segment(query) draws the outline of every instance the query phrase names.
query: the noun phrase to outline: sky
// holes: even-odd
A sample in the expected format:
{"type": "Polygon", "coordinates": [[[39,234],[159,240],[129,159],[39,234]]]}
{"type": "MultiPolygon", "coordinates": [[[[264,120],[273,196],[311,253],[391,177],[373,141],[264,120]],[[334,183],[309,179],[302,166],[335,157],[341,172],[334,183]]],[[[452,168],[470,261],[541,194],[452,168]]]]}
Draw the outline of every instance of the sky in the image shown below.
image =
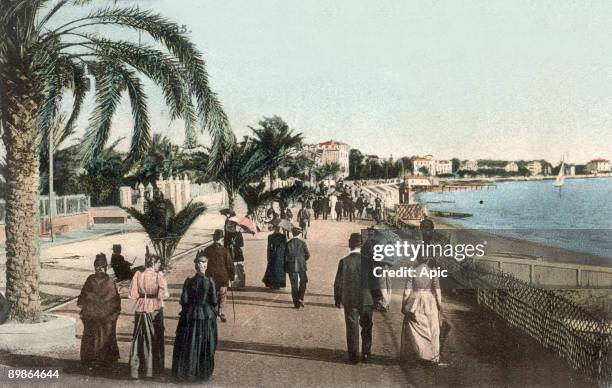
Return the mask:
{"type": "MultiPolygon", "coordinates": [[[[547,159],[553,163],[569,152],[569,161],[584,163],[596,157],[612,158],[612,5],[609,1],[445,0],[223,0],[118,0],[118,6],[140,5],[188,26],[190,38],[204,54],[213,90],[217,93],[238,137],[249,133],[248,125],[255,126],[263,116],[279,115],[310,143],[334,139],[344,141],[366,153],[383,157],[426,154],[439,158],[547,159]]],[[[162,132],[181,144],[184,138],[182,122],[170,122],[158,89],[150,88],[151,119],[155,132],[162,132]]],[[[113,123],[113,137],[130,136],[131,118],[127,95],[113,123]]],[[[104,34],[124,39],[138,40],[134,31],[112,31],[104,34]]],[[[69,12],[59,15],[57,22],[67,21],[75,15],[69,12]]],[[[79,123],[81,129],[87,125],[86,114],[79,123]]]]}

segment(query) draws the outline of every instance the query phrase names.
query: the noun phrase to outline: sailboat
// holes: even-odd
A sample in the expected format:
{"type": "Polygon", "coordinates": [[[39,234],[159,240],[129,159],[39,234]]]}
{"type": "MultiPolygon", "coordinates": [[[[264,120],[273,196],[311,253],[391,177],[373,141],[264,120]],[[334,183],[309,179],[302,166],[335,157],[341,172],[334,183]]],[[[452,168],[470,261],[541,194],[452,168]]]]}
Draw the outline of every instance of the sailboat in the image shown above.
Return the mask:
{"type": "Polygon", "coordinates": [[[562,159],[561,165],[559,171],[559,172],[553,184],[554,188],[555,187],[561,188],[563,186],[565,178],[564,175],[564,168],[565,164],[564,163],[564,159],[562,159]]]}

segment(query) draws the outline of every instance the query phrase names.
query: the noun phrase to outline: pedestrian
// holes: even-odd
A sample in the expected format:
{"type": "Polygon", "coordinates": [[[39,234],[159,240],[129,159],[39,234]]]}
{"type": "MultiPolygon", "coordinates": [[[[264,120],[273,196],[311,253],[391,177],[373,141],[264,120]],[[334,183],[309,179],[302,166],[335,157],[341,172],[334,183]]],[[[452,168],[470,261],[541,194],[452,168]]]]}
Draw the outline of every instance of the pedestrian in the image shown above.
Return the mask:
{"type": "Polygon", "coordinates": [[[423,212],[423,218],[420,224],[420,228],[422,239],[425,245],[428,245],[432,243],[434,232],[435,227],[433,221],[427,217],[427,213],[423,212]]]}
{"type": "Polygon", "coordinates": [[[377,224],[381,224],[383,213],[382,215],[382,200],[379,195],[376,195],[376,197],[374,201],[375,205],[374,214],[374,218],[377,224]]]}
{"type": "Polygon", "coordinates": [[[112,247],[111,266],[116,277],[117,281],[127,280],[132,278],[135,271],[132,270],[132,264],[126,261],[123,255],[121,255],[122,250],[122,246],[119,244],[114,244],[112,247]]]}
{"type": "Polygon", "coordinates": [[[216,319],[218,311],[218,303],[214,280],[205,275],[208,269],[206,264],[210,259],[204,254],[196,257],[194,261],[196,272],[195,276],[185,279],[180,299],[181,310],[175,336],[173,353],[172,376],[181,381],[207,381],[213,373],[214,367],[214,356],[218,340],[218,329],[216,319]]]}
{"type": "Polygon", "coordinates": [[[302,234],[305,240],[306,239],[308,238],[308,232],[310,225],[310,212],[308,208],[306,208],[305,204],[303,204],[297,215],[299,226],[302,230],[302,234]]]}
{"type": "Polygon", "coordinates": [[[352,197],[348,197],[345,204],[345,210],[347,214],[349,222],[353,222],[354,221],[355,211],[355,205],[353,200],[352,197]]]}
{"type": "Polygon", "coordinates": [[[216,229],[213,234],[213,243],[207,247],[202,251],[198,251],[197,257],[205,256],[208,260],[208,264],[205,272],[206,277],[213,279],[217,293],[218,309],[218,316],[223,323],[227,321],[223,308],[225,304],[227,296],[227,290],[230,281],[233,281],[235,274],[235,267],[229,250],[223,246],[220,242],[225,233],[220,229],[216,229]]]}
{"type": "Polygon", "coordinates": [[[228,249],[235,267],[235,279],[231,286],[232,288],[241,289],[246,286],[246,276],[244,266],[244,257],[242,249],[244,242],[242,234],[234,221],[229,221],[226,226],[224,238],[224,247],[228,249]]]}
{"type": "Polygon", "coordinates": [[[335,215],[336,205],[338,201],[338,199],[336,195],[332,193],[329,197],[329,208],[330,206],[331,216],[332,220],[335,219],[335,215]]]}
{"type": "Polygon", "coordinates": [[[430,269],[424,256],[417,257],[419,265],[415,268],[415,276],[407,277],[402,304],[402,311],[404,318],[401,340],[401,360],[405,362],[416,360],[426,364],[438,364],[440,357],[440,325],[439,314],[442,309],[442,301],[439,278],[429,276],[430,269]]]}
{"type": "Polygon", "coordinates": [[[358,214],[356,214],[358,218],[362,218],[363,209],[364,209],[363,195],[359,195],[356,201],[355,206],[357,213],[358,214]]]}
{"type": "Polygon", "coordinates": [[[295,226],[292,230],[293,237],[288,241],[285,256],[285,270],[288,274],[290,280],[293,303],[295,308],[298,309],[304,306],[304,297],[308,280],[307,275],[307,262],[310,256],[310,254],[306,242],[300,239],[301,229],[295,226]]]}
{"type": "Polygon", "coordinates": [[[321,199],[322,204],[321,208],[323,219],[323,220],[327,220],[330,212],[330,207],[329,209],[330,204],[329,201],[329,197],[325,196],[324,195],[321,199]]]}
{"type": "Polygon", "coordinates": [[[293,214],[290,208],[288,206],[285,210],[285,219],[286,219],[291,222],[293,219],[293,214]]]}
{"type": "Polygon", "coordinates": [[[80,317],[83,323],[83,333],[80,354],[81,362],[91,367],[98,366],[110,366],[120,358],[116,334],[116,325],[121,309],[121,300],[114,282],[106,272],[107,268],[107,260],[105,254],[101,253],[95,256],[94,265],[95,273],[89,276],[84,283],[77,301],[77,306],[81,307],[80,317]]]}
{"type": "Polygon", "coordinates": [[[264,276],[262,280],[266,287],[273,289],[278,289],[286,287],[286,277],[284,264],[287,239],[284,234],[280,232],[280,227],[277,225],[273,225],[273,232],[268,236],[267,255],[267,266],[264,276]]]}
{"type": "Polygon", "coordinates": [[[130,362],[131,377],[137,379],[142,371],[148,377],[161,374],[164,369],[164,339],[163,300],[168,298],[169,294],[164,277],[162,272],[154,269],[156,257],[147,253],[145,257],[145,270],[136,272],[132,280],[129,295],[130,299],[135,299],[135,314],[133,338],[130,354],[130,362]]]}
{"type": "Polygon", "coordinates": [[[361,361],[365,363],[369,362],[372,342],[372,313],[373,300],[369,286],[362,280],[362,264],[361,249],[362,239],[360,233],[352,233],[348,243],[350,251],[349,255],[340,260],[334,283],[334,297],[336,307],[344,309],[348,355],[350,363],[355,364],[359,363],[359,330],[361,326],[361,361]]]}
{"type": "Polygon", "coordinates": [[[312,207],[314,214],[314,219],[317,220],[318,220],[320,214],[321,202],[320,198],[318,196],[313,200],[312,207]]]}
{"type": "Polygon", "coordinates": [[[343,202],[342,200],[338,200],[335,205],[336,220],[339,222],[343,220],[342,219],[344,209],[343,202]]]}
{"type": "Polygon", "coordinates": [[[266,217],[268,222],[273,222],[278,218],[280,218],[280,216],[278,212],[274,209],[273,202],[272,202],[269,209],[267,209],[266,213],[266,217]]]}

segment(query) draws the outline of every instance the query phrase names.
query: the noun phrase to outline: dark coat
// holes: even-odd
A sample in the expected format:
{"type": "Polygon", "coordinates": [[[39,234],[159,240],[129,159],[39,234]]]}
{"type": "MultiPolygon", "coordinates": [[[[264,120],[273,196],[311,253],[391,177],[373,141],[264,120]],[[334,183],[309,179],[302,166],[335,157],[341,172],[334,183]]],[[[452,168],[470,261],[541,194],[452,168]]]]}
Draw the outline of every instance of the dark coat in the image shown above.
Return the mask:
{"type": "Polygon", "coordinates": [[[336,203],[335,207],[335,211],[338,212],[338,213],[343,211],[344,209],[344,205],[342,200],[338,200],[336,203]]]}
{"type": "Polygon", "coordinates": [[[104,273],[97,273],[89,276],[85,282],[77,301],[77,305],[81,307],[80,315],[84,325],[83,334],[81,342],[81,360],[85,362],[99,361],[104,362],[115,362],[120,358],[116,335],[116,324],[121,308],[121,300],[115,285],[109,276],[104,273]]]}
{"type": "Polygon", "coordinates": [[[126,261],[124,257],[120,254],[113,253],[111,257],[111,266],[118,280],[132,279],[133,274],[131,268],[132,264],[126,261]]]}
{"type": "Polygon", "coordinates": [[[340,260],[334,283],[334,298],[336,303],[341,303],[346,308],[360,308],[364,306],[369,306],[373,305],[373,299],[369,287],[364,286],[362,270],[362,258],[360,253],[353,252],[344,258],[340,260]]]}
{"type": "Polygon", "coordinates": [[[267,265],[263,280],[264,284],[269,287],[286,287],[286,277],[284,265],[285,264],[286,246],[286,237],[281,233],[273,233],[268,236],[267,257],[267,265]]]}
{"type": "Polygon", "coordinates": [[[233,232],[226,231],[224,237],[224,247],[228,248],[230,252],[233,262],[243,262],[244,258],[242,250],[244,243],[243,237],[241,232],[237,231],[233,232]]]}
{"type": "Polygon", "coordinates": [[[306,243],[302,240],[298,238],[293,238],[288,241],[287,246],[285,257],[285,272],[290,273],[305,273],[307,269],[306,261],[308,260],[310,256],[308,248],[306,243]]]}
{"type": "Polygon", "coordinates": [[[216,241],[215,243],[205,248],[203,252],[205,256],[209,259],[207,268],[204,275],[213,279],[217,287],[227,287],[230,281],[234,279],[235,271],[234,265],[229,250],[216,241]]]}
{"type": "Polygon", "coordinates": [[[185,280],[181,296],[179,302],[183,308],[180,314],[180,320],[193,320],[216,319],[216,315],[218,308],[218,303],[214,281],[198,272],[196,275],[185,280]]]}
{"type": "Polygon", "coordinates": [[[216,314],[218,306],[214,281],[199,273],[192,277],[185,280],[180,300],[182,309],[177,327],[174,344],[172,374],[176,379],[189,381],[200,380],[207,380],[212,374],[214,370],[214,355],[218,340],[218,330],[216,322],[216,314]]]}
{"type": "Polygon", "coordinates": [[[308,209],[304,208],[303,208],[299,210],[298,214],[298,218],[299,226],[302,228],[310,226],[310,213],[308,209]]]}

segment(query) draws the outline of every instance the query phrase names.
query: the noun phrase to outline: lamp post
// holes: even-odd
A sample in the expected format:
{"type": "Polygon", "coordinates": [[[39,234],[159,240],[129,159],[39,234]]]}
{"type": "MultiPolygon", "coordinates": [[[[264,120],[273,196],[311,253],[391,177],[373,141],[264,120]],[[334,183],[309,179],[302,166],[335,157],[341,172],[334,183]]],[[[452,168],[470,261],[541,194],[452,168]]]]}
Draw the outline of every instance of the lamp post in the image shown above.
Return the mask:
{"type": "Polygon", "coordinates": [[[48,146],[49,158],[49,196],[49,209],[50,231],[51,241],[54,242],[53,219],[55,206],[54,205],[54,198],[53,175],[53,132],[54,126],[51,124],[50,129],[48,146]]]}

